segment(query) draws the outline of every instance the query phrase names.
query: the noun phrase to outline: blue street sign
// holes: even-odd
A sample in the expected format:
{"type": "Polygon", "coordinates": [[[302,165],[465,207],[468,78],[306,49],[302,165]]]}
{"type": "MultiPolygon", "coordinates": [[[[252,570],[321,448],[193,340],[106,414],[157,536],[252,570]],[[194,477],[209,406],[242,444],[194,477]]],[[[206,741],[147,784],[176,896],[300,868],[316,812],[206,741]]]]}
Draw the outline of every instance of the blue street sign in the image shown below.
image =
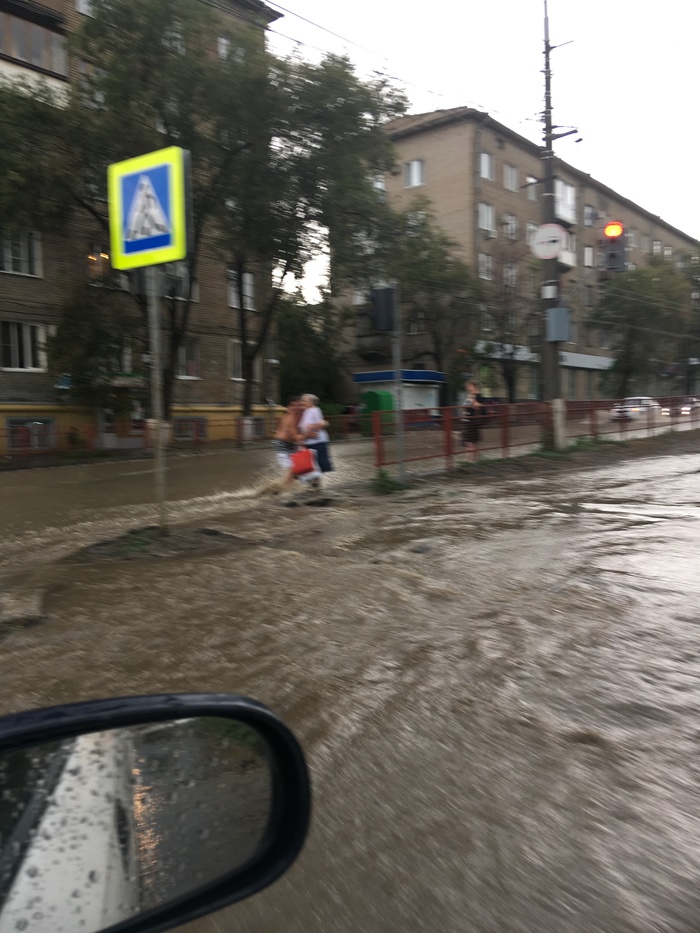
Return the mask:
{"type": "Polygon", "coordinates": [[[189,153],[178,147],[170,147],[132,159],[110,165],[108,169],[111,263],[114,268],[123,270],[186,259],[188,246],[188,187],[189,153]]]}

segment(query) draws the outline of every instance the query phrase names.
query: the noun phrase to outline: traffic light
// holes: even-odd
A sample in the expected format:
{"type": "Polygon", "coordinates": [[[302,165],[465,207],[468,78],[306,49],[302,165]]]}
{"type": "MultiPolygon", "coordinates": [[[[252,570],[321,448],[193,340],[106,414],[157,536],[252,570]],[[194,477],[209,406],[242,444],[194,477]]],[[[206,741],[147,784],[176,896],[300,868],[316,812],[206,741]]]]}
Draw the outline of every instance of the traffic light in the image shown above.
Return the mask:
{"type": "Polygon", "coordinates": [[[395,289],[392,287],[382,287],[380,288],[372,288],[370,296],[372,324],[375,331],[382,332],[394,332],[394,315],[395,289]]]}
{"type": "Polygon", "coordinates": [[[604,258],[603,269],[604,273],[622,273],[626,271],[626,237],[623,224],[618,221],[610,221],[605,226],[603,248],[604,258]]]}

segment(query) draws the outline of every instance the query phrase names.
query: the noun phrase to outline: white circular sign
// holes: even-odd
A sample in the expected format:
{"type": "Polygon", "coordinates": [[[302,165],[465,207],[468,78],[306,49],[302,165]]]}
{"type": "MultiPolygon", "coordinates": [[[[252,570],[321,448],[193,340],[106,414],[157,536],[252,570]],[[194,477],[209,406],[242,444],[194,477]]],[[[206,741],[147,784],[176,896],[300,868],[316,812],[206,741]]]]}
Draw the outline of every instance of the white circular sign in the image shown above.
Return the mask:
{"type": "Polygon", "coordinates": [[[542,259],[552,259],[558,257],[562,251],[564,247],[566,236],[566,231],[560,226],[556,224],[545,224],[538,227],[536,231],[532,234],[530,244],[531,250],[536,257],[542,259]]]}

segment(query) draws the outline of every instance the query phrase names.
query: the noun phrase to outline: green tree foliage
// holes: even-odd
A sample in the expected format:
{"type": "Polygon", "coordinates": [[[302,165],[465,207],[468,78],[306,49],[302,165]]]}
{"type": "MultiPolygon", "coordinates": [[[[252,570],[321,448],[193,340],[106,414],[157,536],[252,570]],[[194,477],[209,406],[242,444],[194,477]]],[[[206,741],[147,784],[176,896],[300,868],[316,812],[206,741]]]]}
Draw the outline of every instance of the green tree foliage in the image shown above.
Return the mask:
{"type": "MultiPolygon", "coordinates": [[[[9,167],[0,185],[0,209],[9,214],[21,203],[30,218],[44,218],[53,189],[60,191],[61,202],[88,215],[100,229],[107,231],[106,170],[109,163],[174,144],[192,152],[193,249],[188,259],[188,295],[168,303],[164,377],[165,408],[170,409],[179,349],[187,335],[191,313],[191,293],[204,251],[214,253],[236,273],[240,295],[238,318],[246,386],[244,409],[249,414],[252,398],[253,363],[271,331],[283,284],[289,275],[301,275],[308,260],[326,243],[333,253],[335,274],[343,281],[357,258],[351,243],[370,223],[379,203],[369,176],[390,167],[393,158],[381,124],[404,110],[404,101],[385,82],[358,80],[347,59],[332,57],[313,65],[294,58],[282,61],[265,50],[263,27],[237,23],[233,33],[213,4],[186,0],[92,0],[93,13],[71,39],[70,51],[79,76],[60,101],[48,92],[18,94],[0,88],[0,116],[9,112],[20,128],[22,158],[0,139],[0,168],[9,167]],[[255,312],[244,306],[243,272],[258,274],[255,312]],[[218,55],[217,39],[228,41],[228,55],[218,55]],[[36,119],[36,108],[46,105],[47,120],[36,119]]],[[[134,293],[145,325],[145,304],[141,289],[134,293]]],[[[56,212],[59,219],[69,216],[65,209],[56,212]]]]}
{"type": "Polygon", "coordinates": [[[537,296],[540,274],[539,265],[532,265],[525,242],[509,235],[504,225],[503,232],[489,251],[491,263],[488,273],[490,277],[482,282],[483,304],[481,318],[481,339],[478,356],[497,370],[505,387],[508,401],[512,403],[516,401],[518,371],[522,368],[523,348],[533,344],[533,339],[538,340],[541,328],[537,296]]]}
{"type": "Polygon", "coordinates": [[[606,330],[611,338],[611,347],[615,360],[609,374],[608,390],[614,397],[624,397],[635,391],[646,392],[649,384],[672,368],[680,351],[679,340],[687,327],[691,309],[691,294],[687,277],[675,264],[660,259],[645,267],[635,269],[612,277],[605,284],[601,300],[591,316],[591,323],[606,330]]]}
{"type": "Polygon", "coordinates": [[[314,393],[325,403],[343,403],[344,377],[349,370],[348,360],[341,347],[340,341],[346,314],[326,298],[318,304],[307,304],[300,294],[283,296],[280,300],[278,319],[278,339],[280,366],[280,381],[281,401],[286,402],[289,398],[305,393],[314,393]]]}
{"type": "Polygon", "coordinates": [[[127,393],[114,391],[113,378],[121,373],[125,350],[133,348],[134,332],[134,321],[125,316],[115,293],[84,285],[65,303],[55,335],[49,337],[47,346],[49,370],[55,378],[67,377],[67,387],[61,391],[76,404],[119,410],[122,406],[126,411],[131,405],[127,393]]]}
{"type": "Polygon", "coordinates": [[[458,247],[437,224],[427,198],[416,198],[406,210],[391,210],[387,206],[375,216],[375,226],[371,235],[361,240],[362,275],[355,280],[367,291],[381,280],[399,282],[402,320],[404,358],[408,355],[416,362],[427,362],[430,368],[448,373],[448,391],[454,397],[462,383],[465,360],[471,358],[481,292],[480,286],[467,264],[458,257],[458,247]]]}

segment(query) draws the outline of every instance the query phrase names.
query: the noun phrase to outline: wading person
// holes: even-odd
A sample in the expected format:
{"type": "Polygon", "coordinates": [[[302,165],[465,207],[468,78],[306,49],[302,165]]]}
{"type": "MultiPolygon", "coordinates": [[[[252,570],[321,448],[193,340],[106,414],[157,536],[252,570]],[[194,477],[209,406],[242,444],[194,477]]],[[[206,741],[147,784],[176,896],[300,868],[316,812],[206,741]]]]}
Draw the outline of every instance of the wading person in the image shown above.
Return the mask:
{"type": "Polygon", "coordinates": [[[277,425],[272,442],[278,463],[285,472],[283,488],[287,488],[293,484],[295,477],[292,465],[291,456],[299,447],[302,441],[302,437],[299,430],[299,422],[302,411],[300,398],[292,398],[277,425]]]}
{"type": "MultiPolygon", "coordinates": [[[[298,427],[304,445],[315,452],[319,470],[323,473],[331,472],[334,468],[330,458],[329,437],[327,430],[328,424],[318,406],[319,398],[312,394],[306,394],[301,397],[302,413],[298,427]]],[[[314,478],[310,482],[314,488],[320,488],[321,478],[314,478]]]]}
{"type": "Polygon", "coordinates": [[[462,439],[467,459],[472,462],[476,462],[478,455],[478,448],[481,438],[481,427],[483,419],[483,398],[479,391],[478,383],[469,380],[465,386],[467,394],[464,402],[462,439]]]}

